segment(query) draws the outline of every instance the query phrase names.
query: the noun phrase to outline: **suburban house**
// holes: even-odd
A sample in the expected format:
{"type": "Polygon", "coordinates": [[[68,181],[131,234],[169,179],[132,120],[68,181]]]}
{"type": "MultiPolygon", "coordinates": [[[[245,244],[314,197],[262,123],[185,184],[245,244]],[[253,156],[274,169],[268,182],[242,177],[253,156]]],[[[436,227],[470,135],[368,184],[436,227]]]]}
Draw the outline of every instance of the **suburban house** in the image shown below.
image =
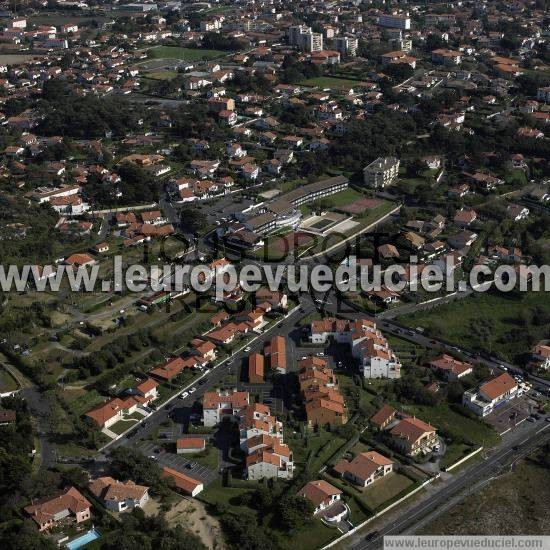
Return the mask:
{"type": "Polygon", "coordinates": [[[180,490],[185,494],[194,497],[204,489],[203,483],[183,473],[168,467],[164,467],[162,471],[162,476],[171,478],[174,482],[176,488],[180,490]]]}
{"type": "Polygon", "coordinates": [[[139,507],[142,508],[149,499],[148,488],[149,487],[138,485],[131,481],[123,482],[118,481],[110,477],[101,477],[91,482],[89,488],[92,494],[109,510],[118,512],[139,507]]]}
{"type": "Polygon", "coordinates": [[[473,390],[466,391],[463,395],[462,404],[477,415],[483,417],[489,414],[496,408],[502,405],[518,395],[518,385],[514,378],[507,373],[503,373],[498,376],[480,385],[477,391],[473,390]]]}
{"type": "Polygon", "coordinates": [[[449,355],[444,354],[429,362],[429,366],[435,371],[443,374],[447,380],[457,380],[472,373],[474,369],[470,363],[460,361],[449,355]]]}
{"type": "Polygon", "coordinates": [[[401,420],[393,427],[388,432],[391,443],[401,453],[408,456],[414,456],[422,452],[426,453],[430,452],[438,440],[435,428],[421,420],[414,417],[409,417],[401,420]]]}
{"type": "Polygon", "coordinates": [[[393,471],[393,461],[375,451],[369,451],[367,452],[359,453],[354,459],[350,461],[342,459],[334,466],[334,470],[343,477],[349,480],[353,483],[362,487],[366,487],[378,479],[387,475],[393,471]]]}
{"type": "Polygon", "coordinates": [[[150,375],[163,381],[168,381],[180,374],[185,368],[194,368],[198,361],[193,358],[184,359],[180,357],[177,357],[168,361],[162,365],[153,369],[149,373],[150,375]]]}
{"type": "Polygon", "coordinates": [[[335,502],[341,499],[342,491],[324,480],[315,480],[307,483],[298,493],[298,495],[310,501],[313,505],[315,509],[313,514],[316,514],[332,505],[335,502]]]}
{"type": "Polygon", "coordinates": [[[95,424],[101,428],[107,428],[122,419],[124,414],[130,412],[130,409],[135,410],[136,402],[129,398],[128,400],[124,401],[118,398],[115,398],[93,409],[85,414],[86,417],[92,420],[95,424]],[[132,402],[130,406],[130,401],[132,402]]]}
{"type": "Polygon", "coordinates": [[[531,353],[531,359],[529,365],[539,370],[546,370],[550,369],[550,345],[546,344],[540,341],[537,345],[532,348],[531,353]]]}
{"type": "Polygon", "coordinates": [[[203,422],[204,426],[209,427],[216,426],[223,418],[228,418],[236,420],[238,412],[249,404],[249,392],[229,391],[219,392],[205,392],[203,399],[203,422]]]}
{"type": "Polygon", "coordinates": [[[381,409],[374,414],[370,419],[370,423],[379,430],[383,430],[394,420],[397,411],[391,406],[387,404],[384,404],[381,409]]]}
{"type": "Polygon", "coordinates": [[[159,383],[151,378],[149,378],[144,381],[138,384],[135,388],[135,392],[145,400],[148,403],[158,398],[158,389],[159,383]]]}
{"type": "Polygon", "coordinates": [[[46,530],[68,518],[73,519],[76,523],[80,523],[90,519],[91,515],[90,510],[91,504],[75,487],[69,487],[60,495],[39,500],[24,508],[25,513],[36,523],[40,531],[46,530]]]}
{"type": "Polygon", "coordinates": [[[176,442],[176,450],[177,454],[185,454],[203,452],[206,448],[206,439],[202,437],[190,437],[186,438],[178,438],[176,442]]]}

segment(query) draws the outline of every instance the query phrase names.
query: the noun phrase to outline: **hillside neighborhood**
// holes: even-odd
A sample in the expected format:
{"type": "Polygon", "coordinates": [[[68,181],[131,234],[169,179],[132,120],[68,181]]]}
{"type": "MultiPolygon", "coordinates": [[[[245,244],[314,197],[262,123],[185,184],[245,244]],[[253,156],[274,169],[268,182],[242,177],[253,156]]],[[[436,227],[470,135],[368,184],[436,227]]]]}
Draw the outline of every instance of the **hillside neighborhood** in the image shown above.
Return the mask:
{"type": "Polygon", "coordinates": [[[423,2],[361,0],[307,1],[271,0],[133,2],[34,0],[24,3],[3,2],[0,12],[0,244],[0,548],[8,550],[171,548],[191,550],[381,548],[387,535],[464,535],[460,505],[480,520],[471,535],[547,535],[546,484],[525,476],[528,469],[547,481],[550,445],[550,310],[546,267],[550,264],[550,19],[546,0],[423,2]],[[497,487],[511,487],[502,513],[478,504],[497,487]],[[324,288],[296,284],[297,273],[333,274],[324,288]],[[260,272],[253,289],[245,275],[260,272]]]}

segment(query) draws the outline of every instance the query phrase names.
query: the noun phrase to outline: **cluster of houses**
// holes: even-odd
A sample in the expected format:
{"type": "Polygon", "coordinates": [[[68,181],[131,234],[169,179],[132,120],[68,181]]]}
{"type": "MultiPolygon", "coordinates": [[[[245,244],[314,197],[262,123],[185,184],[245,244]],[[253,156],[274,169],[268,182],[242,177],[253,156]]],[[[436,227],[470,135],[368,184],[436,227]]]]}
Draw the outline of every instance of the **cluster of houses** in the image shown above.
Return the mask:
{"type": "Polygon", "coordinates": [[[303,398],[308,427],[339,426],[346,424],[349,418],[348,412],[344,398],[340,391],[338,379],[333,370],[329,368],[326,360],[315,355],[302,359],[298,362],[300,390],[303,398]]]}
{"type": "MultiPolygon", "coordinates": [[[[34,522],[39,530],[43,531],[62,526],[68,526],[72,523],[79,524],[90,520],[92,516],[91,512],[92,504],[79,490],[72,486],[65,489],[57,495],[41,499],[28,505],[24,509],[25,514],[34,522]]],[[[88,486],[89,493],[110,512],[121,512],[138,508],[143,508],[149,499],[149,487],[140,485],[130,481],[123,482],[116,480],[111,477],[105,476],[91,481],[88,486]]]]}
{"type": "Polygon", "coordinates": [[[286,356],[286,341],[284,337],[276,335],[265,345],[263,354],[255,353],[248,356],[248,381],[252,384],[261,384],[265,382],[265,362],[268,361],[271,372],[281,374],[286,374],[287,369],[286,356]]]}
{"type": "Polygon", "coordinates": [[[328,317],[321,320],[314,320],[311,324],[311,342],[315,344],[325,344],[330,337],[336,342],[350,345],[352,354],[359,362],[360,370],[365,378],[381,378],[396,379],[401,377],[401,364],[396,356],[390,348],[387,341],[374,322],[366,319],[347,320],[328,317]]]}
{"type": "Polygon", "coordinates": [[[234,422],[238,425],[240,448],[246,454],[245,463],[245,469],[247,480],[257,480],[267,478],[275,478],[288,479],[292,478],[294,467],[291,449],[283,442],[283,425],[272,414],[268,406],[264,404],[250,402],[250,395],[247,391],[225,390],[221,391],[206,392],[203,397],[203,424],[207,427],[215,426],[226,419],[234,422]]]}

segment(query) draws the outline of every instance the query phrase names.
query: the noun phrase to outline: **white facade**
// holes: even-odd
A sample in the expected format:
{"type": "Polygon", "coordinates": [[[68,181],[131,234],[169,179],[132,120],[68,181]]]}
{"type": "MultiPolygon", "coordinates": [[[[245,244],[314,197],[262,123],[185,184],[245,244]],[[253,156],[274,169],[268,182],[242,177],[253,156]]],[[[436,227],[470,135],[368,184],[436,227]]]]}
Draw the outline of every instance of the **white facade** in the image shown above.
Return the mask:
{"type": "Polygon", "coordinates": [[[399,168],[400,162],[397,158],[391,157],[381,158],[383,157],[377,159],[363,169],[363,173],[364,183],[371,188],[383,188],[393,183],[397,178],[399,174],[399,168]]]}
{"type": "Polygon", "coordinates": [[[396,15],[389,14],[385,14],[378,17],[378,25],[384,27],[400,29],[405,30],[410,30],[411,26],[411,20],[408,14],[394,14],[396,15]]]}

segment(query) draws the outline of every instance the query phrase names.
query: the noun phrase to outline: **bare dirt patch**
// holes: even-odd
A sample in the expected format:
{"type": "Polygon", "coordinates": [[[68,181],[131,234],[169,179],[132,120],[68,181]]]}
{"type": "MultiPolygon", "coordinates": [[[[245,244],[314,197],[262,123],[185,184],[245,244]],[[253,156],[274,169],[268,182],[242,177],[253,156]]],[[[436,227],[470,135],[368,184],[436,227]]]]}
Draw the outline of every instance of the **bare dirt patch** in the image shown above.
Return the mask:
{"type": "MultiPolygon", "coordinates": [[[[166,514],[165,518],[170,526],[180,525],[197,535],[205,546],[210,550],[222,550],[225,548],[220,525],[218,520],[209,515],[206,511],[204,504],[199,501],[190,499],[183,498],[174,504],[166,514]]],[[[157,515],[160,511],[160,504],[155,500],[151,499],[144,508],[146,515],[157,515]]]]}

